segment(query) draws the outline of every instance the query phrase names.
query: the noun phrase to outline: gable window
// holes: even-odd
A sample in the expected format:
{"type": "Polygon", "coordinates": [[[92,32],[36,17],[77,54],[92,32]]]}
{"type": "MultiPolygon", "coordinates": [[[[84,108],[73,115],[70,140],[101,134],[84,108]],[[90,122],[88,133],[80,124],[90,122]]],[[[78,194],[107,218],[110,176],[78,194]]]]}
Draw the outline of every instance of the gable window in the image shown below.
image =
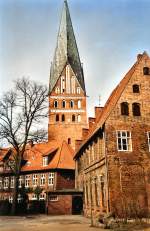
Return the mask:
{"type": "Polygon", "coordinates": [[[60,121],[59,120],[59,116],[60,115],[56,114],[56,122],[60,121]]]}
{"type": "Polygon", "coordinates": [[[30,175],[26,175],[25,178],[25,186],[27,189],[30,185],[30,175]]]}
{"type": "Polygon", "coordinates": [[[139,85],[135,84],[133,86],[133,93],[139,93],[140,92],[139,85]]]}
{"type": "Polygon", "coordinates": [[[77,87],[77,94],[80,94],[81,90],[80,92],[80,87],[77,87]]]}
{"type": "Polygon", "coordinates": [[[9,186],[9,177],[5,177],[4,180],[4,189],[8,188],[9,186]]]}
{"type": "Polygon", "coordinates": [[[43,166],[48,166],[48,156],[44,156],[43,159],[43,166]]]}
{"type": "Polygon", "coordinates": [[[54,172],[50,172],[48,176],[48,185],[50,186],[54,185],[54,172]]]}
{"type": "Polygon", "coordinates": [[[10,183],[10,188],[14,188],[14,176],[11,176],[10,183]]]}
{"type": "Polygon", "coordinates": [[[75,115],[72,115],[72,122],[75,122],[75,115]]]}
{"type": "Polygon", "coordinates": [[[41,174],[40,183],[41,186],[44,186],[46,181],[46,177],[45,174],[41,174]]]}
{"type": "Polygon", "coordinates": [[[72,94],[75,94],[75,76],[72,76],[71,81],[71,90],[72,94]]]}
{"type": "Polygon", "coordinates": [[[129,114],[129,107],[127,102],[122,102],[121,105],[121,115],[125,115],[128,116],[129,114]]]}
{"type": "Polygon", "coordinates": [[[145,75],[149,75],[150,73],[150,69],[148,67],[144,67],[143,70],[143,74],[145,75]]]}
{"type": "Polygon", "coordinates": [[[133,116],[140,116],[141,114],[140,108],[140,104],[138,103],[133,103],[132,106],[133,116]]]}
{"type": "Polygon", "coordinates": [[[131,136],[131,132],[129,131],[117,131],[117,145],[118,151],[132,151],[132,145],[131,136]]]}
{"type": "Polygon", "coordinates": [[[38,179],[37,174],[33,174],[33,181],[32,182],[33,186],[37,186],[38,182],[38,179]]]}
{"type": "Polygon", "coordinates": [[[66,106],[66,101],[64,99],[62,102],[62,108],[65,108],[66,106]]]}
{"type": "Polygon", "coordinates": [[[61,93],[64,93],[65,91],[65,77],[63,75],[61,78],[61,93]]]}
{"type": "Polygon", "coordinates": [[[60,91],[59,87],[56,87],[55,92],[57,94],[61,93],[60,92],[60,91]]]}
{"type": "Polygon", "coordinates": [[[3,181],[1,176],[0,178],[0,189],[4,188],[3,187],[3,181]]]}
{"type": "Polygon", "coordinates": [[[70,102],[70,107],[73,108],[74,106],[74,101],[72,99],[70,102]]]}
{"type": "Polygon", "coordinates": [[[63,113],[62,118],[62,122],[66,121],[65,120],[65,115],[63,113]]]}
{"type": "Polygon", "coordinates": [[[148,143],[149,151],[150,153],[150,132],[147,133],[148,139],[148,143]]]}

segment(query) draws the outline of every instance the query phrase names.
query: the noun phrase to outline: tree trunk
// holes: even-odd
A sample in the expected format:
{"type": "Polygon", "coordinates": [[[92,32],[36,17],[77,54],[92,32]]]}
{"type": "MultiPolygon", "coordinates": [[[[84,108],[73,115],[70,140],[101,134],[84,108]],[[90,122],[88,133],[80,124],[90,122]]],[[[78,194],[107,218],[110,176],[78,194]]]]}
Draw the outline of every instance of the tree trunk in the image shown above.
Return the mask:
{"type": "Polygon", "coordinates": [[[14,176],[14,184],[13,195],[13,199],[11,213],[12,215],[16,215],[17,211],[17,205],[18,191],[18,186],[19,178],[19,174],[18,174],[14,176]]]}

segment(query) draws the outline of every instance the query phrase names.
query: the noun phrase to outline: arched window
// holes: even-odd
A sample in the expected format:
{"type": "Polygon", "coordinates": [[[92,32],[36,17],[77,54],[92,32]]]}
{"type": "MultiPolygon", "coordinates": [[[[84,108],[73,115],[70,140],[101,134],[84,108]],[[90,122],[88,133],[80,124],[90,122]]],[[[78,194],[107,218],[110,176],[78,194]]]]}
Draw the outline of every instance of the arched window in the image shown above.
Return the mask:
{"type": "Polygon", "coordinates": [[[149,75],[150,73],[150,69],[148,67],[144,67],[143,70],[143,74],[145,75],[149,75]]]}
{"type": "Polygon", "coordinates": [[[68,138],[68,144],[71,144],[71,138],[68,138]]]}
{"type": "Polygon", "coordinates": [[[77,117],[77,121],[80,122],[81,122],[81,115],[78,115],[77,117]]]}
{"type": "Polygon", "coordinates": [[[135,84],[133,86],[133,93],[139,93],[140,92],[139,87],[139,85],[135,84]]]}
{"type": "Polygon", "coordinates": [[[75,115],[72,115],[72,122],[75,122],[75,115]]]}
{"type": "Polygon", "coordinates": [[[127,102],[123,102],[122,104],[121,102],[121,115],[129,115],[129,110],[128,103],[127,102]]]}
{"type": "Polygon", "coordinates": [[[60,91],[59,87],[56,87],[55,92],[57,94],[61,93],[60,92],[60,91]]]}
{"type": "Polygon", "coordinates": [[[80,110],[81,106],[81,102],[82,101],[78,100],[78,107],[80,110]]]}
{"type": "Polygon", "coordinates": [[[56,114],[56,122],[60,121],[59,120],[59,114],[56,114]]]}
{"type": "Polygon", "coordinates": [[[80,92],[80,87],[77,87],[77,94],[80,94],[81,90],[80,92]]]}
{"type": "Polygon", "coordinates": [[[140,116],[141,114],[140,108],[140,104],[138,103],[133,103],[132,106],[133,116],[140,116]]]}
{"type": "Polygon", "coordinates": [[[64,99],[62,102],[62,107],[65,108],[66,106],[66,101],[64,99]]]}
{"type": "Polygon", "coordinates": [[[58,101],[55,100],[54,103],[54,108],[58,108],[58,101]]]}
{"type": "Polygon", "coordinates": [[[62,118],[62,122],[66,121],[65,120],[65,115],[63,113],[62,118]]]}
{"type": "Polygon", "coordinates": [[[70,107],[73,108],[74,106],[74,101],[72,99],[70,102],[70,107]]]}

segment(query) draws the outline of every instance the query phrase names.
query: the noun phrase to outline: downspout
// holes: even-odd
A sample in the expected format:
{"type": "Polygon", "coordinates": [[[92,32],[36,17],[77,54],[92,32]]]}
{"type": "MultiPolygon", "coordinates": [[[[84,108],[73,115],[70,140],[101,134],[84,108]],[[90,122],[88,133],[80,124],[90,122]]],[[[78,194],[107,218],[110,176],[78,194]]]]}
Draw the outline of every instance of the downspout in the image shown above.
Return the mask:
{"type": "Polygon", "coordinates": [[[106,192],[107,206],[107,213],[111,212],[110,211],[110,207],[109,194],[109,181],[108,166],[108,161],[107,154],[106,141],[106,137],[105,124],[103,127],[104,141],[104,150],[105,160],[105,164],[106,178],[105,176],[106,182],[106,192]]]}

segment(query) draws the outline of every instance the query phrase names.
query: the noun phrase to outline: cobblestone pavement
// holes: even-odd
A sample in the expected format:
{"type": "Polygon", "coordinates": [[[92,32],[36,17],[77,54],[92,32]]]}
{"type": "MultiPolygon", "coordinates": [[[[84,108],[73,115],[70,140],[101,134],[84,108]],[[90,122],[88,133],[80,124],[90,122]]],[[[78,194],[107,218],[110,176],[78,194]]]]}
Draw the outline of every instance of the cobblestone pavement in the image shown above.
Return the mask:
{"type": "Polygon", "coordinates": [[[91,227],[90,226],[90,220],[81,216],[51,216],[39,215],[41,216],[37,216],[17,217],[9,217],[3,216],[5,217],[0,217],[0,231],[99,231],[103,230],[91,227]]]}

